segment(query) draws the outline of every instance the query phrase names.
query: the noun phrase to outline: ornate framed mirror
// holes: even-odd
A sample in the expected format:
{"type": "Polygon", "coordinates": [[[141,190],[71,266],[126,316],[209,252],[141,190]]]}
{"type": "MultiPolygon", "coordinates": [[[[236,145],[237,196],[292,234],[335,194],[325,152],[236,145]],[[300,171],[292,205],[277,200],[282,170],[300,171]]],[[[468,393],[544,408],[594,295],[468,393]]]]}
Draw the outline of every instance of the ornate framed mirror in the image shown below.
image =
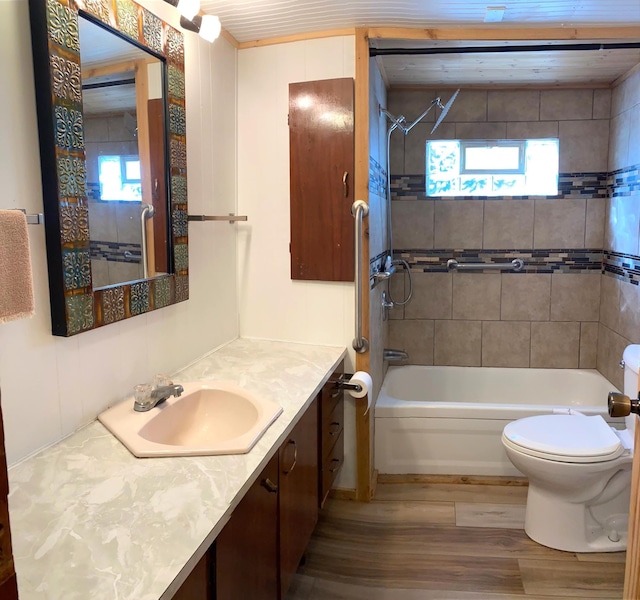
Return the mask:
{"type": "Polygon", "coordinates": [[[53,335],[70,336],[188,299],[188,248],[184,49],[183,34],[132,0],[29,0],[39,134],[52,324],[53,335]]]}

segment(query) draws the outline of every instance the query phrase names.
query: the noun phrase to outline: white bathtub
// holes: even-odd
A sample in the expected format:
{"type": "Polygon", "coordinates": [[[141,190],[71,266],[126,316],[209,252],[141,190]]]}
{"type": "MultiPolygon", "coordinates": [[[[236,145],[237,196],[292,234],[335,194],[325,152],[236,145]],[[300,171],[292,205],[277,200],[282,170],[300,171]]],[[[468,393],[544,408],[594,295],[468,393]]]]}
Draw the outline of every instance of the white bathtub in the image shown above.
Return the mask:
{"type": "Polygon", "coordinates": [[[501,432],[508,422],[524,417],[574,409],[589,415],[600,414],[617,427],[624,427],[623,419],[609,419],[606,409],[608,392],[617,389],[596,370],[410,366],[389,367],[375,406],[375,466],[383,474],[521,475],[508,460],[501,444],[501,432]]]}

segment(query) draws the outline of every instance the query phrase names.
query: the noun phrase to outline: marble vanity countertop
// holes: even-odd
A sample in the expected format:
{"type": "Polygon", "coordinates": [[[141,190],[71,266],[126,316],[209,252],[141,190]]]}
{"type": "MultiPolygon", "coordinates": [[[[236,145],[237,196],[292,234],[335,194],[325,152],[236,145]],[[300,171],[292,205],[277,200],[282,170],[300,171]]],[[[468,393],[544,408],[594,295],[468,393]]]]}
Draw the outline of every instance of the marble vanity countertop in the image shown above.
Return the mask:
{"type": "Polygon", "coordinates": [[[9,469],[10,517],[14,556],[21,600],[159,600],[170,599],[221,530],[236,505],[275,452],[346,353],[344,348],[239,339],[216,351],[173,376],[176,383],[209,379],[228,379],[251,391],[280,403],[284,411],[248,454],[228,456],[158,458],[136,458],[96,420],[66,439],[9,469]]]}

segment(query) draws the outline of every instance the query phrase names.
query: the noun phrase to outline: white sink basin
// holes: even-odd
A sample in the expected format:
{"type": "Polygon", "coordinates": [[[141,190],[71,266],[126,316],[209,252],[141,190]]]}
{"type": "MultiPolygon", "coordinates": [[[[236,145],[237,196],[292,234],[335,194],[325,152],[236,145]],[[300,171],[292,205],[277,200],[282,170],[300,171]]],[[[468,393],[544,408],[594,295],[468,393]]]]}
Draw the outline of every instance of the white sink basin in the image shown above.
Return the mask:
{"type": "Polygon", "coordinates": [[[100,414],[97,418],[137,457],[238,454],[247,453],[282,412],[282,408],[274,402],[256,396],[231,382],[219,381],[183,383],[184,393],[178,398],[172,397],[147,412],[135,412],[132,397],[100,414]]]}

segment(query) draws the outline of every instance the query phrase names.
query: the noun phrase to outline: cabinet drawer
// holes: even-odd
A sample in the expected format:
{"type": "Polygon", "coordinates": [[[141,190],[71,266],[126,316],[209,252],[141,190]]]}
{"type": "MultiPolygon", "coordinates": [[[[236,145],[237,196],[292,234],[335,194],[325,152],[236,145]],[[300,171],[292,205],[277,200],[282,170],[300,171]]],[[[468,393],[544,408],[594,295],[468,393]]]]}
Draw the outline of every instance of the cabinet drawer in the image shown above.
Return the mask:
{"type": "Polygon", "coordinates": [[[341,435],[344,427],[344,403],[341,397],[333,408],[331,412],[323,410],[322,438],[321,442],[322,446],[322,459],[326,458],[341,435]]]}
{"type": "Polygon", "coordinates": [[[344,389],[337,388],[335,376],[322,387],[321,398],[322,426],[326,428],[326,422],[330,415],[338,404],[342,402],[344,398],[344,389]]]}
{"type": "Polygon", "coordinates": [[[323,504],[344,461],[344,445],[343,432],[341,432],[336,442],[333,446],[330,453],[325,457],[322,463],[322,483],[321,504],[323,504]]]}

